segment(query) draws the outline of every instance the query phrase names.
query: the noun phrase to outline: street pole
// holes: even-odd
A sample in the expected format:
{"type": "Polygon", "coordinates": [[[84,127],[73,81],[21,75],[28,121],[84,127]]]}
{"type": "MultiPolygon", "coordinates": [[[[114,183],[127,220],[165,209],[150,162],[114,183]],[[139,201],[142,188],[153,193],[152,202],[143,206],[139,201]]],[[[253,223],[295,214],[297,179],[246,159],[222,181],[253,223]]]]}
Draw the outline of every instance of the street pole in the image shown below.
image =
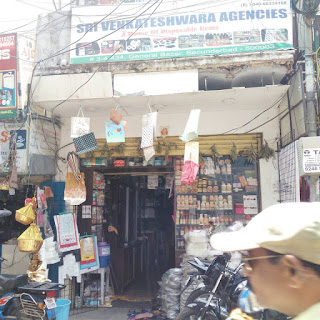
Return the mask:
{"type": "MultiPolygon", "coordinates": [[[[314,55],[313,48],[312,27],[311,20],[309,16],[304,15],[304,19],[301,20],[304,22],[305,49],[305,69],[306,109],[306,114],[307,132],[309,137],[317,136],[317,117],[316,112],[315,89],[315,77],[313,57],[314,55]]],[[[319,201],[319,195],[317,195],[318,183],[318,176],[310,176],[310,202],[319,201]]],[[[301,0],[301,8],[303,8],[303,2],[308,0],[301,0]]]]}

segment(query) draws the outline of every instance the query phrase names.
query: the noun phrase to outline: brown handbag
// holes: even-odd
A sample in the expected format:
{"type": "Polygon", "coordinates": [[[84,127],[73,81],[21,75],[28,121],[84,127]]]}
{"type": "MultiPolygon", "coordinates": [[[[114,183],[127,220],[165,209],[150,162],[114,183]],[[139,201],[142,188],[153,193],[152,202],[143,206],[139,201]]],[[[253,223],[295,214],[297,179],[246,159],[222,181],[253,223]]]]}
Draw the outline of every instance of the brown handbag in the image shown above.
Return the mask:
{"type": "Polygon", "coordinates": [[[117,109],[112,108],[110,115],[110,120],[117,124],[118,125],[119,125],[122,119],[122,115],[115,110],[117,109]]]}

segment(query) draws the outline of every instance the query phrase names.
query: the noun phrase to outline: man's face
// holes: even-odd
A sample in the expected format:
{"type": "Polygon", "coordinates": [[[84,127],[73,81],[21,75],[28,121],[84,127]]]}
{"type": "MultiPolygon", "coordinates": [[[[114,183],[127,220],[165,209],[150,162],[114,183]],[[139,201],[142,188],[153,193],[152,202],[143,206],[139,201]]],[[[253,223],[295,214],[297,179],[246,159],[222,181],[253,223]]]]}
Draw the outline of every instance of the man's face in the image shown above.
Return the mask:
{"type": "Polygon", "coordinates": [[[261,259],[247,261],[246,265],[250,271],[244,269],[244,273],[249,279],[252,289],[256,296],[258,302],[262,307],[277,310],[281,312],[286,302],[287,295],[286,292],[286,285],[283,271],[282,273],[281,263],[272,264],[268,258],[262,258],[271,255],[264,248],[259,248],[248,251],[250,258],[262,257],[261,259]]]}

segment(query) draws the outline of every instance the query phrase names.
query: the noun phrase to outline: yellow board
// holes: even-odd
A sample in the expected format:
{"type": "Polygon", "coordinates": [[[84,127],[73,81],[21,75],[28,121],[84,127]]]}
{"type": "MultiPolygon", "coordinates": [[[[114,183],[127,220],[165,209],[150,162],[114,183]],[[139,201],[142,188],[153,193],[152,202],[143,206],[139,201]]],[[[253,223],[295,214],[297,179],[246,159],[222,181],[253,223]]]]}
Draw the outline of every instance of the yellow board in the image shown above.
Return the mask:
{"type": "MultiPolygon", "coordinates": [[[[217,135],[203,135],[192,141],[199,141],[200,151],[201,155],[211,155],[211,147],[215,144],[217,152],[222,155],[230,155],[233,144],[235,144],[239,155],[246,155],[252,144],[256,152],[259,152],[262,144],[262,133],[254,133],[250,134],[217,135]]],[[[156,152],[156,156],[164,156],[166,146],[162,144],[165,144],[175,143],[178,148],[172,147],[169,152],[170,156],[184,156],[185,143],[180,140],[178,136],[161,138],[154,142],[154,148],[156,149],[158,142],[162,145],[162,150],[160,154],[156,152]]],[[[144,155],[138,153],[138,149],[141,139],[142,138],[126,138],[124,153],[118,153],[116,152],[112,153],[112,157],[140,157],[144,155]]],[[[93,157],[108,157],[107,153],[104,152],[106,141],[105,139],[97,139],[98,146],[99,148],[93,152],[93,157]]],[[[113,149],[120,144],[108,144],[108,149],[113,149]]],[[[83,154],[79,157],[84,158],[88,157],[88,154],[83,154]]]]}

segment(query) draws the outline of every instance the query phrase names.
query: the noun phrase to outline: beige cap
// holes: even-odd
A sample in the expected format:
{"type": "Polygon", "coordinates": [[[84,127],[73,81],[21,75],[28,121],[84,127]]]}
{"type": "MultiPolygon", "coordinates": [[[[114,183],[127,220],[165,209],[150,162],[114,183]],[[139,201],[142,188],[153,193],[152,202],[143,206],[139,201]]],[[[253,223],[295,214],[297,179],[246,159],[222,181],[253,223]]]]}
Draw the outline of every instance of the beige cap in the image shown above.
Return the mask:
{"type": "Polygon", "coordinates": [[[217,250],[227,252],[248,250],[261,247],[282,254],[291,254],[303,260],[311,262],[316,264],[320,264],[320,202],[308,203],[303,202],[299,203],[288,203],[278,204],[267,208],[252,219],[243,229],[233,232],[224,232],[215,234],[211,237],[210,242],[212,247],[217,250]]]}

